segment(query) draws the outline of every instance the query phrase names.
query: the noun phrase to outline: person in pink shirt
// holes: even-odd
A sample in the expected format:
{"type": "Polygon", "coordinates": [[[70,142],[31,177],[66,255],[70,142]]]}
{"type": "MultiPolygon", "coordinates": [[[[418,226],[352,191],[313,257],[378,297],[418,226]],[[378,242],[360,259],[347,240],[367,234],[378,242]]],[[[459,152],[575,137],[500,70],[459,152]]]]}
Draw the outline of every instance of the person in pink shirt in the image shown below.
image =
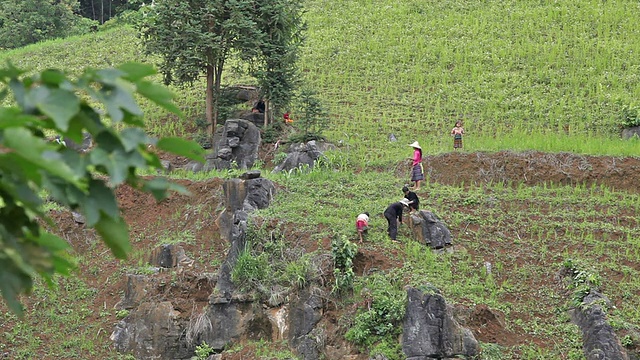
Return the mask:
{"type": "Polygon", "coordinates": [[[418,142],[416,141],[409,145],[409,146],[413,147],[414,151],[412,161],[411,181],[415,183],[414,190],[420,190],[420,181],[424,180],[424,176],[422,164],[422,150],[418,142]]]}

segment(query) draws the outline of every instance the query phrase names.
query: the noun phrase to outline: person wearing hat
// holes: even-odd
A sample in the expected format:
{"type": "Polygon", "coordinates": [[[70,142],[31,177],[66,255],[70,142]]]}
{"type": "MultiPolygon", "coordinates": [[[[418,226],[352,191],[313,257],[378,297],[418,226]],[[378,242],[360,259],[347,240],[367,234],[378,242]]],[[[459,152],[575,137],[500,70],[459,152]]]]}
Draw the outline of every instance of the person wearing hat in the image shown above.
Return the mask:
{"type": "Polygon", "coordinates": [[[399,201],[391,204],[387,208],[384,212],[384,215],[388,222],[388,227],[387,231],[389,236],[391,240],[395,242],[397,237],[397,228],[398,224],[402,224],[402,216],[404,208],[409,206],[409,201],[404,198],[399,201]]]}
{"type": "Polygon", "coordinates": [[[424,179],[424,175],[422,165],[422,150],[418,142],[416,141],[409,145],[409,146],[413,147],[414,151],[412,161],[413,159],[412,166],[411,177],[411,181],[415,183],[415,187],[414,190],[420,190],[420,182],[424,179]]]}
{"type": "Polygon", "coordinates": [[[412,210],[419,210],[419,200],[417,194],[414,192],[409,190],[409,188],[405,185],[402,189],[404,196],[409,202],[409,208],[412,210]]]}

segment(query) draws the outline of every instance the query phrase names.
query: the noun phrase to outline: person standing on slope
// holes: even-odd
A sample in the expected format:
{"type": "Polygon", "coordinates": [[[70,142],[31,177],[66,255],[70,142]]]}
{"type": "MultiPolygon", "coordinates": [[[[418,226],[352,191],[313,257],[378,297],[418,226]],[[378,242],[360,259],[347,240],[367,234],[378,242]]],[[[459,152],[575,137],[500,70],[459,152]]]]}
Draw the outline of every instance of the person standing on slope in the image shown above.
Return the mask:
{"type": "Polygon", "coordinates": [[[420,181],[424,180],[424,176],[422,164],[422,150],[418,142],[416,141],[409,145],[409,146],[413,147],[414,151],[412,161],[411,181],[415,183],[414,190],[420,190],[420,181]]]}
{"type": "Polygon", "coordinates": [[[462,139],[464,134],[464,129],[461,121],[457,121],[454,128],[452,129],[451,134],[453,136],[454,142],[454,150],[462,149],[463,145],[462,139]]]}

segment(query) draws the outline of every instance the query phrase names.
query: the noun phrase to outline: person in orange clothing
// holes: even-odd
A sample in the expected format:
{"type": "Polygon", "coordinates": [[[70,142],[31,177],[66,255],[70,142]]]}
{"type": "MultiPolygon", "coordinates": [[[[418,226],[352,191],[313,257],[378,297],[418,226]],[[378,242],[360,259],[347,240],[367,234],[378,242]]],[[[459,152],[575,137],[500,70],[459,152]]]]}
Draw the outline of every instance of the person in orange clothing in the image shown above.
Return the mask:
{"type": "Polygon", "coordinates": [[[289,125],[293,123],[293,121],[290,117],[290,116],[289,112],[285,112],[283,115],[284,120],[285,124],[287,124],[289,125]]]}

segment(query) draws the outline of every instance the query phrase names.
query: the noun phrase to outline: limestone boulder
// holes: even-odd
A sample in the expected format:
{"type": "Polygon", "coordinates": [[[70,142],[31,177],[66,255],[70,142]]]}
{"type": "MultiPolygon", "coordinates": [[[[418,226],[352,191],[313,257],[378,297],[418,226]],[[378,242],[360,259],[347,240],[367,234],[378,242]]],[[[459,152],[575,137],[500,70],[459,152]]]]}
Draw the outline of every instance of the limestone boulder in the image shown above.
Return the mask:
{"type": "Polygon", "coordinates": [[[414,239],[421,243],[428,245],[433,249],[440,249],[448,245],[452,245],[451,234],[447,226],[432,212],[425,210],[421,210],[410,215],[409,223],[414,239]]]}
{"type": "Polygon", "coordinates": [[[111,337],[115,347],[119,352],[133,355],[137,359],[147,359],[151,360],[162,359],[190,359],[195,350],[183,340],[183,332],[186,325],[184,320],[180,318],[180,312],[176,310],[171,302],[165,301],[160,303],[151,302],[141,303],[129,316],[118,323],[111,337]]]}
{"type": "Polygon", "coordinates": [[[634,126],[636,127],[631,127],[625,128],[622,130],[621,135],[622,139],[627,140],[633,138],[639,138],[640,140],[640,126],[634,126]]]}
{"type": "Polygon", "coordinates": [[[274,168],[273,172],[287,171],[298,168],[305,168],[303,167],[313,168],[316,163],[323,155],[324,151],[336,149],[334,145],[322,142],[310,141],[309,142],[292,144],[287,152],[287,156],[283,162],[274,168]]]}
{"type": "Polygon", "coordinates": [[[608,322],[603,305],[610,306],[610,302],[608,298],[599,292],[592,290],[583,300],[582,306],[576,308],[570,312],[572,321],[581,329],[583,336],[583,350],[586,360],[592,360],[611,359],[628,360],[629,356],[621,345],[619,340],[612,327],[608,322]]]}
{"type": "Polygon", "coordinates": [[[408,360],[424,360],[434,358],[440,359],[447,358],[464,358],[471,359],[478,355],[480,346],[470,330],[459,325],[453,316],[453,308],[446,303],[444,298],[436,289],[422,290],[411,287],[407,289],[408,301],[405,316],[403,322],[402,349],[408,360]]]}
{"type": "Polygon", "coordinates": [[[240,119],[230,119],[225,122],[224,126],[219,128],[214,135],[213,146],[213,152],[208,156],[202,170],[207,171],[213,169],[223,170],[224,169],[229,169],[235,166],[240,169],[247,169],[252,167],[258,158],[258,153],[261,140],[260,132],[257,126],[248,120],[240,119]]]}

